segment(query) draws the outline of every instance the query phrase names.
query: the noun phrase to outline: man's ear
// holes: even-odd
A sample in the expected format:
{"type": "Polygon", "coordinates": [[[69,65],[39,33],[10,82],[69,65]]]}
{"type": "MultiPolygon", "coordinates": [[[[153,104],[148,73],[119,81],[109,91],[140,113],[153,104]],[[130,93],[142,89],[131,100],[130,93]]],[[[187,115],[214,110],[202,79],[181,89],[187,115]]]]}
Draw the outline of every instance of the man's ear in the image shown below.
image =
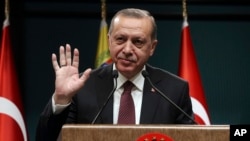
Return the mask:
{"type": "Polygon", "coordinates": [[[151,56],[152,56],[154,52],[158,42],[158,40],[154,40],[151,46],[150,55],[151,56]]]}
{"type": "Polygon", "coordinates": [[[108,42],[108,47],[110,51],[111,42],[111,39],[109,34],[107,34],[108,42]]]}

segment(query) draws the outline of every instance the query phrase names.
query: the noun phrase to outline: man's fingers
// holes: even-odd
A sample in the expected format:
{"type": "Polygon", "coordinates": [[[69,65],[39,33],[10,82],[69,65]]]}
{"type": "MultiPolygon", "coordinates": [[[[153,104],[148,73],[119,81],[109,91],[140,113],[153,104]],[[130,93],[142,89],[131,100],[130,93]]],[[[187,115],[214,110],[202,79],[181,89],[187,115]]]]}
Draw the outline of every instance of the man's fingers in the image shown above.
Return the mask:
{"type": "Polygon", "coordinates": [[[60,66],[62,66],[67,65],[66,60],[65,54],[65,50],[63,46],[60,46],[59,50],[59,54],[60,66]]]}
{"type": "MultiPolygon", "coordinates": [[[[66,64],[65,65],[71,66],[71,62],[72,64],[71,59],[71,48],[69,44],[66,44],[66,53],[65,51],[66,57],[66,64]]],[[[60,64],[63,65],[65,64],[60,64]]]]}
{"type": "Polygon", "coordinates": [[[92,70],[93,69],[89,68],[85,70],[81,76],[80,79],[85,82],[89,77],[92,70]]]}
{"type": "Polygon", "coordinates": [[[74,49],[74,53],[73,58],[72,66],[78,68],[79,66],[79,53],[78,49],[74,49]]]}
{"type": "Polygon", "coordinates": [[[73,62],[71,56],[72,56],[71,53],[71,46],[68,44],[66,44],[65,48],[64,46],[60,46],[59,51],[59,65],[56,59],[56,54],[52,55],[52,63],[55,70],[64,66],[69,66],[73,65],[71,66],[78,68],[79,66],[79,53],[78,49],[74,49],[73,58],[73,62]]]}
{"type": "Polygon", "coordinates": [[[59,66],[58,64],[56,55],[53,53],[52,56],[52,64],[55,71],[56,71],[61,68],[59,66]]]}

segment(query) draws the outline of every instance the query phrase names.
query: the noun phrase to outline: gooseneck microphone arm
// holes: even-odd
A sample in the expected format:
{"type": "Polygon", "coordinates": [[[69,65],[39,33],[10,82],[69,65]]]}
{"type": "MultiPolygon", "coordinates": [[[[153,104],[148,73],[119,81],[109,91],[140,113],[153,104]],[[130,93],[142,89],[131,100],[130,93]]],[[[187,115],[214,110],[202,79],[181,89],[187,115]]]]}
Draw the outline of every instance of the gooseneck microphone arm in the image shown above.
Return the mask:
{"type": "Polygon", "coordinates": [[[108,96],[102,107],[100,109],[97,114],[93,120],[91,124],[95,124],[96,121],[102,112],[103,110],[106,106],[111,97],[111,95],[112,97],[117,87],[117,82],[118,74],[117,70],[113,70],[112,75],[115,80],[114,84],[114,88],[113,89],[108,96]]]}
{"type": "Polygon", "coordinates": [[[180,111],[194,123],[197,124],[195,120],[194,122],[194,119],[183,110],[176,104],[168,97],[162,92],[157,88],[155,87],[149,77],[149,75],[147,71],[143,70],[142,72],[142,76],[143,75],[145,79],[147,79],[150,84],[162,97],[170,103],[176,108],[180,111]]]}

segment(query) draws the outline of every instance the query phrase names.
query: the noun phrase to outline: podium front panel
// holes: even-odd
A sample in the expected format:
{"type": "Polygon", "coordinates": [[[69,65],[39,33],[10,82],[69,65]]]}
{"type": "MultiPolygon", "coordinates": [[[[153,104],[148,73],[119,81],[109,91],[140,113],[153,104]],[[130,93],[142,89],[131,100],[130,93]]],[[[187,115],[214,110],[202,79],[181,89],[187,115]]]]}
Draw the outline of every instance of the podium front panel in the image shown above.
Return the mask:
{"type": "MultiPolygon", "coordinates": [[[[208,125],[210,126],[202,125],[104,125],[106,124],[98,125],[74,124],[67,124],[62,127],[61,137],[62,141],[137,141],[142,135],[154,133],[165,135],[169,137],[174,141],[229,141],[230,135],[230,125],[208,125]]],[[[150,138],[145,139],[145,141],[152,141],[156,139],[150,138]]]]}

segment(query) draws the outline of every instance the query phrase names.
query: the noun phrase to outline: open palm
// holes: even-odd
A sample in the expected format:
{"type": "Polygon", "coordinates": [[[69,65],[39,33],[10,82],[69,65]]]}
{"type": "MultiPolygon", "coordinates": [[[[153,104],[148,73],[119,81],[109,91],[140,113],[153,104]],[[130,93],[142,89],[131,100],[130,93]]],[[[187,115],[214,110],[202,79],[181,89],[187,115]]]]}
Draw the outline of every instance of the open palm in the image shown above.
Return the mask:
{"type": "Polygon", "coordinates": [[[65,104],[69,103],[73,96],[79,91],[81,87],[83,87],[85,82],[88,78],[91,71],[91,69],[90,68],[85,70],[83,74],[79,77],[79,53],[78,49],[74,49],[73,56],[73,61],[71,58],[71,48],[69,44],[66,44],[66,47],[61,46],[59,50],[60,62],[60,66],[58,63],[57,58],[55,54],[52,54],[52,62],[56,77],[55,83],[55,87],[54,98],[56,104],[65,104]]]}

